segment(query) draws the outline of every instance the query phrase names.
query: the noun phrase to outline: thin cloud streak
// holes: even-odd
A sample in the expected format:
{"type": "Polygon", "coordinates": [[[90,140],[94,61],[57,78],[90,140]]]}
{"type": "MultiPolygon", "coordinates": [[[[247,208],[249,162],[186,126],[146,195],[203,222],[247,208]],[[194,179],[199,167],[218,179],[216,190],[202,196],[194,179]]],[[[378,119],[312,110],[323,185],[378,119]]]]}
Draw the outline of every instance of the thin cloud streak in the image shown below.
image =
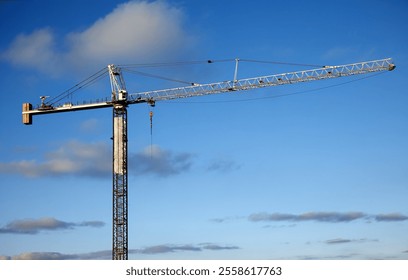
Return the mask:
{"type": "MultiPolygon", "coordinates": [[[[103,250],[94,252],[79,254],[65,254],[58,252],[25,252],[18,255],[12,256],[0,256],[0,260],[96,260],[111,259],[112,254],[112,250],[103,250]]],[[[182,252],[195,252],[199,253],[206,250],[218,251],[225,250],[236,250],[241,249],[237,246],[224,246],[212,243],[204,243],[197,245],[186,244],[180,245],[170,244],[166,244],[151,246],[139,249],[129,249],[128,252],[130,254],[136,254],[149,255],[164,254],[182,252]]]]}
{"type": "Polygon", "coordinates": [[[337,255],[328,256],[324,255],[313,255],[297,256],[296,259],[303,260],[348,260],[359,259],[363,259],[365,258],[360,255],[355,253],[349,253],[351,254],[337,255]]]}
{"type": "Polygon", "coordinates": [[[215,159],[208,165],[207,170],[208,171],[216,172],[225,173],[238,170],[242,167],[237,163],[232,160],[228,159],[215,159]]]}
{"type": "Polygon", "coordinates": [[[203,249],[219,251],[220,250],[237,250],[241,248],[237,246],[222,246],[214,244],[208,244],[203,246],[203,249]]]}
{"type": "Polygon", "coordinates": [[[326,240],[324,243],[328,245],[336,245],[340,244],[355,243],[375,242],[379,242],[378,241],[377,239],[364,239],[366,238],[358,239],[349,239],[338,238],[334,239],[326,240]]]}
{"type": "Polygon", "coordinates": [[[391,213],[387,214],[380,214],[375,216],[374,219],[379,222],[393,222],[404,221],[408,220],[408,216],[407,215],[403,215],[399,213],[391,213]]]}
{"type": "Polygon", "coordinates": [[[349,222],[366,217],[365,213],[359,212],[349,212],[345,213],[333,212],[310,212],[297,215],[293,214],[287,214],[277,213],[269,214],[264,212],[262,213],[258,213],[252,214],[248,217],[249,221],[256,222],[278,222],[282,221],[299,222],[308,221],[325,222],[332,223],[349,222]]]}
{"type": "Polygon", "coordinates": [[[349,239],[347,239],[337,238],[337,239],[326,240],[325,243],[328,244],[340,244],[349,243],[353,241],[349,239]]]}
{"type": "MultiPolygon", "coordinates": [[[[324,223],[346,223],[360,220],[364,220],[368,222],[374,221],[375,222],[403,222],[408,220],[408,216],[398,213],[391,213],[372,215],[356,211],[354,212],[308,212],[300,214],[280,213],[272,213],[262,212],[250,214],[246,219],[251,222],[288,222],[292,223],[299,222],[306,222],[310,221],[324,223]]],[[[244,217],[226,217],[224,218],[214,218],[209,221],[216,223],[224,223],[243,218],[244,217]]]]}
{"type": "Polygon", "coordinates": [[[134,250],[134,253],[145,254],[156,254],[169,253],[173,253],[179,251],[201,251],[202,249],[201,247],[190,245],[158,245],[156,246],[146,247],[146,248],[138,250],[134,250]]]}
{"type": "Polygon", "coordinates": [[[102,227],[106,224],[101,221],[86,221],[79,223],[67,222],[63,221],[50,217],[46,217],[44,218],[36,219],[32,219],[16,220],[9,223],[3,227],[0,228],[0,234],[29,234],[33,235],[42,232],[47,231],[70,230],[74,229],[78,227],[102,227]]]}
{"type": "Polygon", "coordinates": [[[246,219],[246,217],[244,216],[228,216],[230,217],[219,218],[215,218],[208,220],[214,223],[219,223],[219,224],[242,219],[246,219]]]}

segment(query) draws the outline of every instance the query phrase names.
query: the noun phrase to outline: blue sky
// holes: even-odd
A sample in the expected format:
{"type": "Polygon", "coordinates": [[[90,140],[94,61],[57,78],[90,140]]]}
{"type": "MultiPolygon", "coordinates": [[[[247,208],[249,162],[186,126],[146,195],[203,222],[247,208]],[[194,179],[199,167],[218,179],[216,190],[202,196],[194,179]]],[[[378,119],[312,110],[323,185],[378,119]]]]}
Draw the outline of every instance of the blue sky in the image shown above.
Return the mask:
{"type": "MultiPolygon", "coordinates": [[[[235,58],[295,63],[299,65],[240,62],[238,78],[281,73],[311,68],[302,65],[336,65],[392,57],[398,69],[380,75],[337,79],[255,90],[247,92],[161,102],[153,109],[144,104],[129,106],[129,259],[408,259],[408,135],[407,84],[408,38],[406,34],[408,5],[406,1],[255,1],[245,3],[230,1],[21,1],[0,1],[0,34],[0,76],[2,86],[0,155],[0,259],[109,259],[111,255],[111,160],[112,112],[108,109],[49,115],[35,116],[32,127],[21,124],[21,106],[23,102],[39,103],[41,95],[55,96],[110,64],[132,64],[186,61],[229,60],[218,63],[140,68],[136,70],[183,81],[205,83],[233,79],[235,58]],[[154,110],[152,137],[150,133],[149,110],[154,110]]],[[[135,92],[179,86],[184,84],[124,72],[128,91],[135,92]]],[[[70,102],[110,97],[109,80],[104,79],[74,94],[70,102]]]]}

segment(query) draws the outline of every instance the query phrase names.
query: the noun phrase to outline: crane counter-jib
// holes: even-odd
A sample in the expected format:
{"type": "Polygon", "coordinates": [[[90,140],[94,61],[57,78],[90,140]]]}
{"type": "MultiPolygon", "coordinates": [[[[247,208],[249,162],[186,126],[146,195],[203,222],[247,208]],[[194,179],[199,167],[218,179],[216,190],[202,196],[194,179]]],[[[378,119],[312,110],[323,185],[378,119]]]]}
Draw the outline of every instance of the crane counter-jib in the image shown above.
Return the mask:
{"type": "Polygon", "coordinates": [[[28,125],[32,124],[32,116],[37,115],[55,113],[60,113],[64,112],[77,111],[93,109],[105,108],[113,106],[112,102],[108,102],[99,102],[86,104],[74,105],[70,103],[55,107],[47,105],[33,109],[32,104],[28,103],[23,103],[23,112],[22,110],[23,123],[28,125]]]}

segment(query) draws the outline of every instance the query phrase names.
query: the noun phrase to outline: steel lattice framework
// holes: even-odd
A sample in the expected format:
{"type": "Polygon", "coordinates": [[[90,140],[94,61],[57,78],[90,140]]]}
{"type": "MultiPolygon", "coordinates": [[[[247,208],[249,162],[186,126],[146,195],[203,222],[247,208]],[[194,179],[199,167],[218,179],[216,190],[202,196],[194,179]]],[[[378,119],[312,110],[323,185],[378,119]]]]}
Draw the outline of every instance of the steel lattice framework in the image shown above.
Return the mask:
{"type": "Polygon", "coordinates": [[[128,260],[128,161],[128,152],[127,145],[128,141],[127,132],[127,93],[124,80],[120,70],[113,65],[108,66],[112,92],[113,114],[113,187],[113,226],[112,259],[117,260],[128,260]]]}
{"type": "Polygon", "coordinates": [[[391,58],[386,59],[336,66],[326,66],[321,68],[294,72],[243,79],[206,84],[160,90],[131,94],[129,96],[129,103],[134,103],[154,101],[178,99],[212,94],[223,93],[234,91],[247,90],[258,88],[298,83],[303,82],[341,77],[362,74],[387,70],[393,70],[395,66],[391,63],[391,58]]]}
{"type": "MultiPolygon", "coordinates": [[[[112,220],[113,226],[112,259],[117,260],[128,260],[128,137],[127,106],[131,104],[146,103],[154,105],[156,101],[169,100],[214,94],[225,93],[267,87],[342,77],[346,76],[364,74],[395,69],[395,65],[388,59],[384,59],[336,66],[326,66],[321,68],[287,73],[263,76],[245,79],[236,79],[236,71],[234,76],[234,80],[207,84],[195,84],[190,86],[128,94],[120,68],[113,65],[108,65],[108,71],[110,79],[112,92],[110,100],[91,102],[75,105],[71,103],[55,106],[44,103],[45,97],[41,97],[42,101],[41,105],[34,109],[30,103],[24,103],[22,115],[24,124],[32,124],[32,116],[36,115],[111,107],[113,107],[113,158],[112,162],[113,180],[113,211],[112,220]]],[[[100,76],[98,71],[96,78],[100,76]]]]}
{"type": "Polygon", "coordinates": [[[128,159],[127,138],[127,110],[126,106],[121,105],[115,107],[113,111],[113,174],[113,224],[112,259],[117,260],[124,260],[128,259],[128,166],[127,157],[128,159]]]}

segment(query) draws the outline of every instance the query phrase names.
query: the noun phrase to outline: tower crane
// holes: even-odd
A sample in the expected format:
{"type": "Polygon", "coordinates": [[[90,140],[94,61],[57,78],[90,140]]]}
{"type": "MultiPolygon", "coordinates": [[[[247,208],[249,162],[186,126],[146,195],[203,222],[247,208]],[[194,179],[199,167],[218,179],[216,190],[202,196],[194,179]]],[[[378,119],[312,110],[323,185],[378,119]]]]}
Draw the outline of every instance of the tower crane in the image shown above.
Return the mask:
{"type": "Polygon", "coordinates": [[[170,100],[222,93],[231,93],[244,90],[306,82],[383,71],[389,71],[394,70],[396,66],[392,63],[391,58],[334,66],[325,66],[314,69],[242,79],[237,79],[238,58],[236,62],[234,80],[204,84],[192,84],[188,86],[134,93],[128,93],[120,66],[108,65],[107,69],[110,79],[112,94],[110,100],[92,102],[85,104],[78,104],[66,103],[62,105],[55,105],[45,102],[48,96],[41,96],[41,105],[34,108],[31,103],[23,103],[22,115],[23,123],[31,126],[33,116],[37,115],[67,112],[112,107],[113,111],[113,211],[112,219],[113,225],[112,260],[128,260],[128,137],[127,106],[134,104],[146,103],[152,106],[158,101],[170,100]]]}

